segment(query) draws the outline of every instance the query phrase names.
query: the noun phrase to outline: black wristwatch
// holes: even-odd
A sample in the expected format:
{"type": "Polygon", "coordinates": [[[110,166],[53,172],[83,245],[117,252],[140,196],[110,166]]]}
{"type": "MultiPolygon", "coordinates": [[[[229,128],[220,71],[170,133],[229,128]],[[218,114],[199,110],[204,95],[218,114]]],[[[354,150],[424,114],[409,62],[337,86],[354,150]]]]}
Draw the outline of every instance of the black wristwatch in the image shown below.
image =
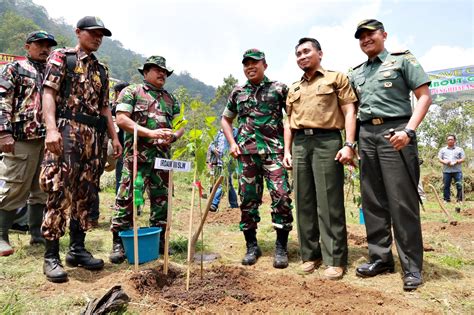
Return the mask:
{"type": "Polygon", "coordinates": [[[356,147],[356,143],[346,142],[345,141],[344,146],[348,146],[349,147],[353,150],[355,151],[356,147]]]}
{"type": "Polygon", "coordinates": [[[410,128],[405,128],[404,131],[408,136],[411,140],[412,139],[416,138],[416,134],[415,130],[409,129],[410,128]]]}
{"type": "Polygon", "coordinates": [[[171,138],[172,136],[171,141],[171,143],[173,143],[177,141],[177,137],[176,134],[172,133],[171,138]]]}

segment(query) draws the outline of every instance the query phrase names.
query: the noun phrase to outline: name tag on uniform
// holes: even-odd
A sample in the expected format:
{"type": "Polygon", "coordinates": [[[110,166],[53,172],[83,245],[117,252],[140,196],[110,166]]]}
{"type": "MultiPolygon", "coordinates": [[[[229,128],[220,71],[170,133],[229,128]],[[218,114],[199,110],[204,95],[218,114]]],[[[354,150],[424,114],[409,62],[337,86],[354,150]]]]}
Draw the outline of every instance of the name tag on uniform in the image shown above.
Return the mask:
{"type": "Polygon", "coordinates": [[[156,169],[171,170],[185,172],[189,172],[191,169],[191,162],[183,161],[172,160],[159,158],[156,158],[155,161],[154,168],[156,169]]]}

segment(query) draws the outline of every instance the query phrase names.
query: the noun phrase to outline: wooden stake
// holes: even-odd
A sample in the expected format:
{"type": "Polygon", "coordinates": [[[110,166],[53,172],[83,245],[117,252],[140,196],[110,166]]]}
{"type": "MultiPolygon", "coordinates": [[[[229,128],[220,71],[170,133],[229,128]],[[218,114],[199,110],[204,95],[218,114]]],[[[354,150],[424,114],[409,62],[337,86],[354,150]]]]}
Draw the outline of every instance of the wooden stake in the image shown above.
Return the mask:
{"type": "Polygon", "coordinates": [[[169,170],[168,192],[168,198],[167,219],[166,230],[161,233],[165,232],[164,257],[164,274],[166,275],[168,274],[169,256],[169,242],[170,232],[172,217],[172,204],[173,184],[173,170],[169,170]]]}
{"type": "Polygon", "coordinates": [[[195,246],[207,217],[208,214],[214,197],[218,188],[222,182],[224,178],[225,177],[221,175],[217,180],[213,187],[213,188],[209,197],[207,201],[207,204],[202,218],[199,226],[197,230],[193,236],[190,243],[192,244],[191,248],[192,250],[191,255],[194,256],[195,246]]]}
{"type": "MultiPolygon", "coordinates": [[[[202,229],[201,238],[201,240],[202,244],[201,249],[200,270],[200,275],[201,281],[203,278],[203,263],[204,245],[204,229],[202,229]]],[[[201,204],[202,204],[201,200],[201,196],[199,193],[199,207],[200,217],[202,221],[202,217],[203,217],[201,204]]]]}
{"type": "Polygon", "coordinates": [[[188,264],[187,268],[186,287],[186,291],[190,290],[189,289],[190,275],[191,259],[191,252],[192,254],[191,245],[192,232],[193,214],[194,207],[195,193],[195,184],[197,177],[197,165],[195,168],[192,190],[191,208],[190,211],[189,219],[188,238],[187,262],[188,264]]]}
{"type": "Polygon", "coordinates": [[[431,184],[427,185],[432,189],[441,208],[447,217],[451,225],[457,225],[457,221],[452,217],[443,205],[440,199],[435,187],[431,184]]]}
{"type": "Polygon", "coordinates": [[[138,152],[137,147],[138,138],[137,131],[137,125],[135,122],[134,127],[134,132],[133,155],[133,186],[132,184],[133,190],[133,225],[134,257],[134,271],[138,271],[139,260],[138,251],[138,234],[137,213],[137,207],[135,203],[135,188],[134,186],[138,171],[137,160],[137,156],[138,152]]]}

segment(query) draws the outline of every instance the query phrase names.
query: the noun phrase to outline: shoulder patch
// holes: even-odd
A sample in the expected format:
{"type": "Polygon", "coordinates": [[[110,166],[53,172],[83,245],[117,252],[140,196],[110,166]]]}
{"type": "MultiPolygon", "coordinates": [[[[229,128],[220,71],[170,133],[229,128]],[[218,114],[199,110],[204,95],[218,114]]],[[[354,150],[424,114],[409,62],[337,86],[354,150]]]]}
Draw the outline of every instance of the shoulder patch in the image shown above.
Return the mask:
{"type": "Polygon", "coordinates": [[[403,51],[397,51],[389,53],[392,55],[401,55],[410,54],[410,51],[409,50],[405,50],[403,51]]]}

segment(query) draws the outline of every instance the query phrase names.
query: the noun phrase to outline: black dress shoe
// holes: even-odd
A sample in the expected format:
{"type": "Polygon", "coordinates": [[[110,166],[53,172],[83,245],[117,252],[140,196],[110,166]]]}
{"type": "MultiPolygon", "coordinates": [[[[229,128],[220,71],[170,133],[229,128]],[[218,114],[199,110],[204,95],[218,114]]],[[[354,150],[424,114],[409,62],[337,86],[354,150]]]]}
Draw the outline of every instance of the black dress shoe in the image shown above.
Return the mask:
{"type": "Polygon", "coordinates": [[[404,283],[403,289],[406,291],[411,291],[415,290],[423,284],[423,282],[422,277],[420,272],[405,272],[403,279],[403,283],[404,283]]]}
{"type": "Polygon", "coordinates": [[[378,261],[363,264],[357,268],[356,269],[356,275],[360,277],[373,277],[380,274],[387,272],[393,273],[394,271],[394,265],[393,261],[389,262],[384,262],[380,260],[376,260],[378,261]]]}

